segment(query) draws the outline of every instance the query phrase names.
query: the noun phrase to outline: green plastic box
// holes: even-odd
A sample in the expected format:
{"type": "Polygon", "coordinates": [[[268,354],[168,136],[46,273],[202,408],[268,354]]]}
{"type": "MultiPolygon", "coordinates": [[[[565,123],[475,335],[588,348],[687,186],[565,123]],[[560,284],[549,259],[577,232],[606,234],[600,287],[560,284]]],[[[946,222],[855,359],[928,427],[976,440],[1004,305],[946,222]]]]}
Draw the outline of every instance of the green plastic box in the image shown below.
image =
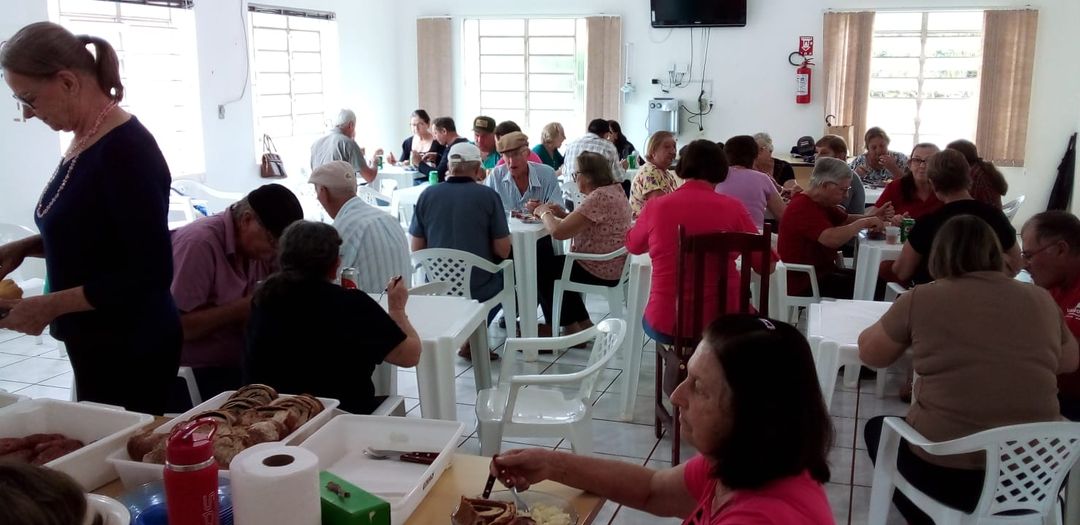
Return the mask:
{"type": "Polygon", "coordinates": [[[322,525],[390,525],[390,504],[335,475],[327,471],[320,471],[320,488],[322,519],[322,525]]]}

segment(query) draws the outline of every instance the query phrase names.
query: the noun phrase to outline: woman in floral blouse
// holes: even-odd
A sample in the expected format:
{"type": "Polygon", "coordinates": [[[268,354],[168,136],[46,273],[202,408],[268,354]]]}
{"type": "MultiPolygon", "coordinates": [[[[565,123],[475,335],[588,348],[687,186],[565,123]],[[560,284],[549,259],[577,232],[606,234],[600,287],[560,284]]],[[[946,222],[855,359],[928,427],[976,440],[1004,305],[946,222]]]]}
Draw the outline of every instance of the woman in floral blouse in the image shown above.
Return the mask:
{"type": "Polygon", "coordinates": [[[667,131],[658,131],[649,137],[646,143],[645,159],[646,163],[635,175],[631,183],[630,204],[633,217],[636,219],[647,201],[652,198],[673,192],[678,186],[678,180],[670,168],[676,157],[676,143],[674,134],[667,131]]]}

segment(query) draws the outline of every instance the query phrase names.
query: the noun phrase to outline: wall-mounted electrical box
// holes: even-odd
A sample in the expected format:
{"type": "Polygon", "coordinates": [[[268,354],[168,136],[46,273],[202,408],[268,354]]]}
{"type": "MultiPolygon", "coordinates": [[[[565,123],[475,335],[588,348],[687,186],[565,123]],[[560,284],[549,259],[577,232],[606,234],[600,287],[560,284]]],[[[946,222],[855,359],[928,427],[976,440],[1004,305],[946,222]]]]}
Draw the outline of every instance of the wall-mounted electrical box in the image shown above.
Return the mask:
{"type": "Polygon", "coordinates": [[[657,131],[670,131],[678,136],[680,118],[679,111],[680,105],[678,101],[672,98],[656,98],[648,100],[648,118],[647,123],[648,137],[657,131]]]}

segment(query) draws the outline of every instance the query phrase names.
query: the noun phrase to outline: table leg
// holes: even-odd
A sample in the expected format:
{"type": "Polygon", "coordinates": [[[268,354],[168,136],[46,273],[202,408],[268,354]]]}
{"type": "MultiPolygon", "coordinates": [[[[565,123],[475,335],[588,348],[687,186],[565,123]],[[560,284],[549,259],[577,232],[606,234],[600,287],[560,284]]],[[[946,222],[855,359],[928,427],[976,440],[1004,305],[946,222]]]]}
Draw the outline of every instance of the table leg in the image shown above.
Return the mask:
{"type": "Polygon", "coordinates": [[[454,385],[454,368],[452,360],[456,355],[456,351],[453,347],[451,338],[441,337],[433,344],[425,342],[421,354],[416,370],[420,400],[421,416],[426,419],[435,419],[456,420],[456,391],[454,385]]]}
{"type": "Polygon", "coordinates": [[[858,253],[856,266],[855,285],[853,299],[858,300],[873,300],[873,287],[868,285],[869,274],[872,270],[876,281],[877,268],[876,264],[872,261],[873,257],[870,256],[871,251],[868,246],[864,244],[860,244],[858,248],[858,253]],[[869,297],[866,297],[868,288],[869,286],[869,297]]]}
{"type": "Polygon", "coordinates": [[[489,347],[486,320],[486,314],[481,313],[482,317],[477,327],[471,335],[469,339],[475,381],[477,392],[484,389],[491,388],[492,384],[491,377],[491,368],[489,347]]]}
{"type": "Polygon", "coordinates": [[[640,265],[631,265],[630,285],[627,307],[628,316],[627,323],[628,334],[624,339],[623,358],[625,379],[622,383],[623,404],[621,418],[626,421],[632,420],[636,400],[639,381],[643,346],[645,337],[642,326],[643,314],[651,286],[651,269],[645,269],[640,265]]]}
{"type": "Polygon", "coordinates": [[[515,280],[518,287],[518,313],[520,320],[520,336],[526,338],[537,336],[537,313],[536,254],[536,240],[533,236],[522,233],[512,233],[511,237],[514,256],[515,280]]]}

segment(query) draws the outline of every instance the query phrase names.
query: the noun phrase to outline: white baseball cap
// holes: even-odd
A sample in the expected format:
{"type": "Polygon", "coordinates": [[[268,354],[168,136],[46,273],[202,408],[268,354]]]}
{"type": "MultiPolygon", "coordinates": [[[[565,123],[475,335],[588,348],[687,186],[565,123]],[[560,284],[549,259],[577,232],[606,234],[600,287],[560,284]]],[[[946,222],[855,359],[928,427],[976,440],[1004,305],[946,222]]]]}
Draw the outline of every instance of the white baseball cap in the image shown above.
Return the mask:
{"type": "Polygon", "coordinates": [[[448,165],[452,166],[464,162],[478,162],[482,161],[481,153],[477,146],[471,143],[466,142],[462,142],[453,145],[448,152],[448,165]]]}
{"type": "Polygon", "coordinates": [[[309,178],[309,183],[320,185],[332,190],[339,190],[350,191],[355,194],[357,187],[357,181],[355,173],[351,164],[347,162],[338,160],[339,161],[333,161],[318,167],[312,172],[309,178]]]}

